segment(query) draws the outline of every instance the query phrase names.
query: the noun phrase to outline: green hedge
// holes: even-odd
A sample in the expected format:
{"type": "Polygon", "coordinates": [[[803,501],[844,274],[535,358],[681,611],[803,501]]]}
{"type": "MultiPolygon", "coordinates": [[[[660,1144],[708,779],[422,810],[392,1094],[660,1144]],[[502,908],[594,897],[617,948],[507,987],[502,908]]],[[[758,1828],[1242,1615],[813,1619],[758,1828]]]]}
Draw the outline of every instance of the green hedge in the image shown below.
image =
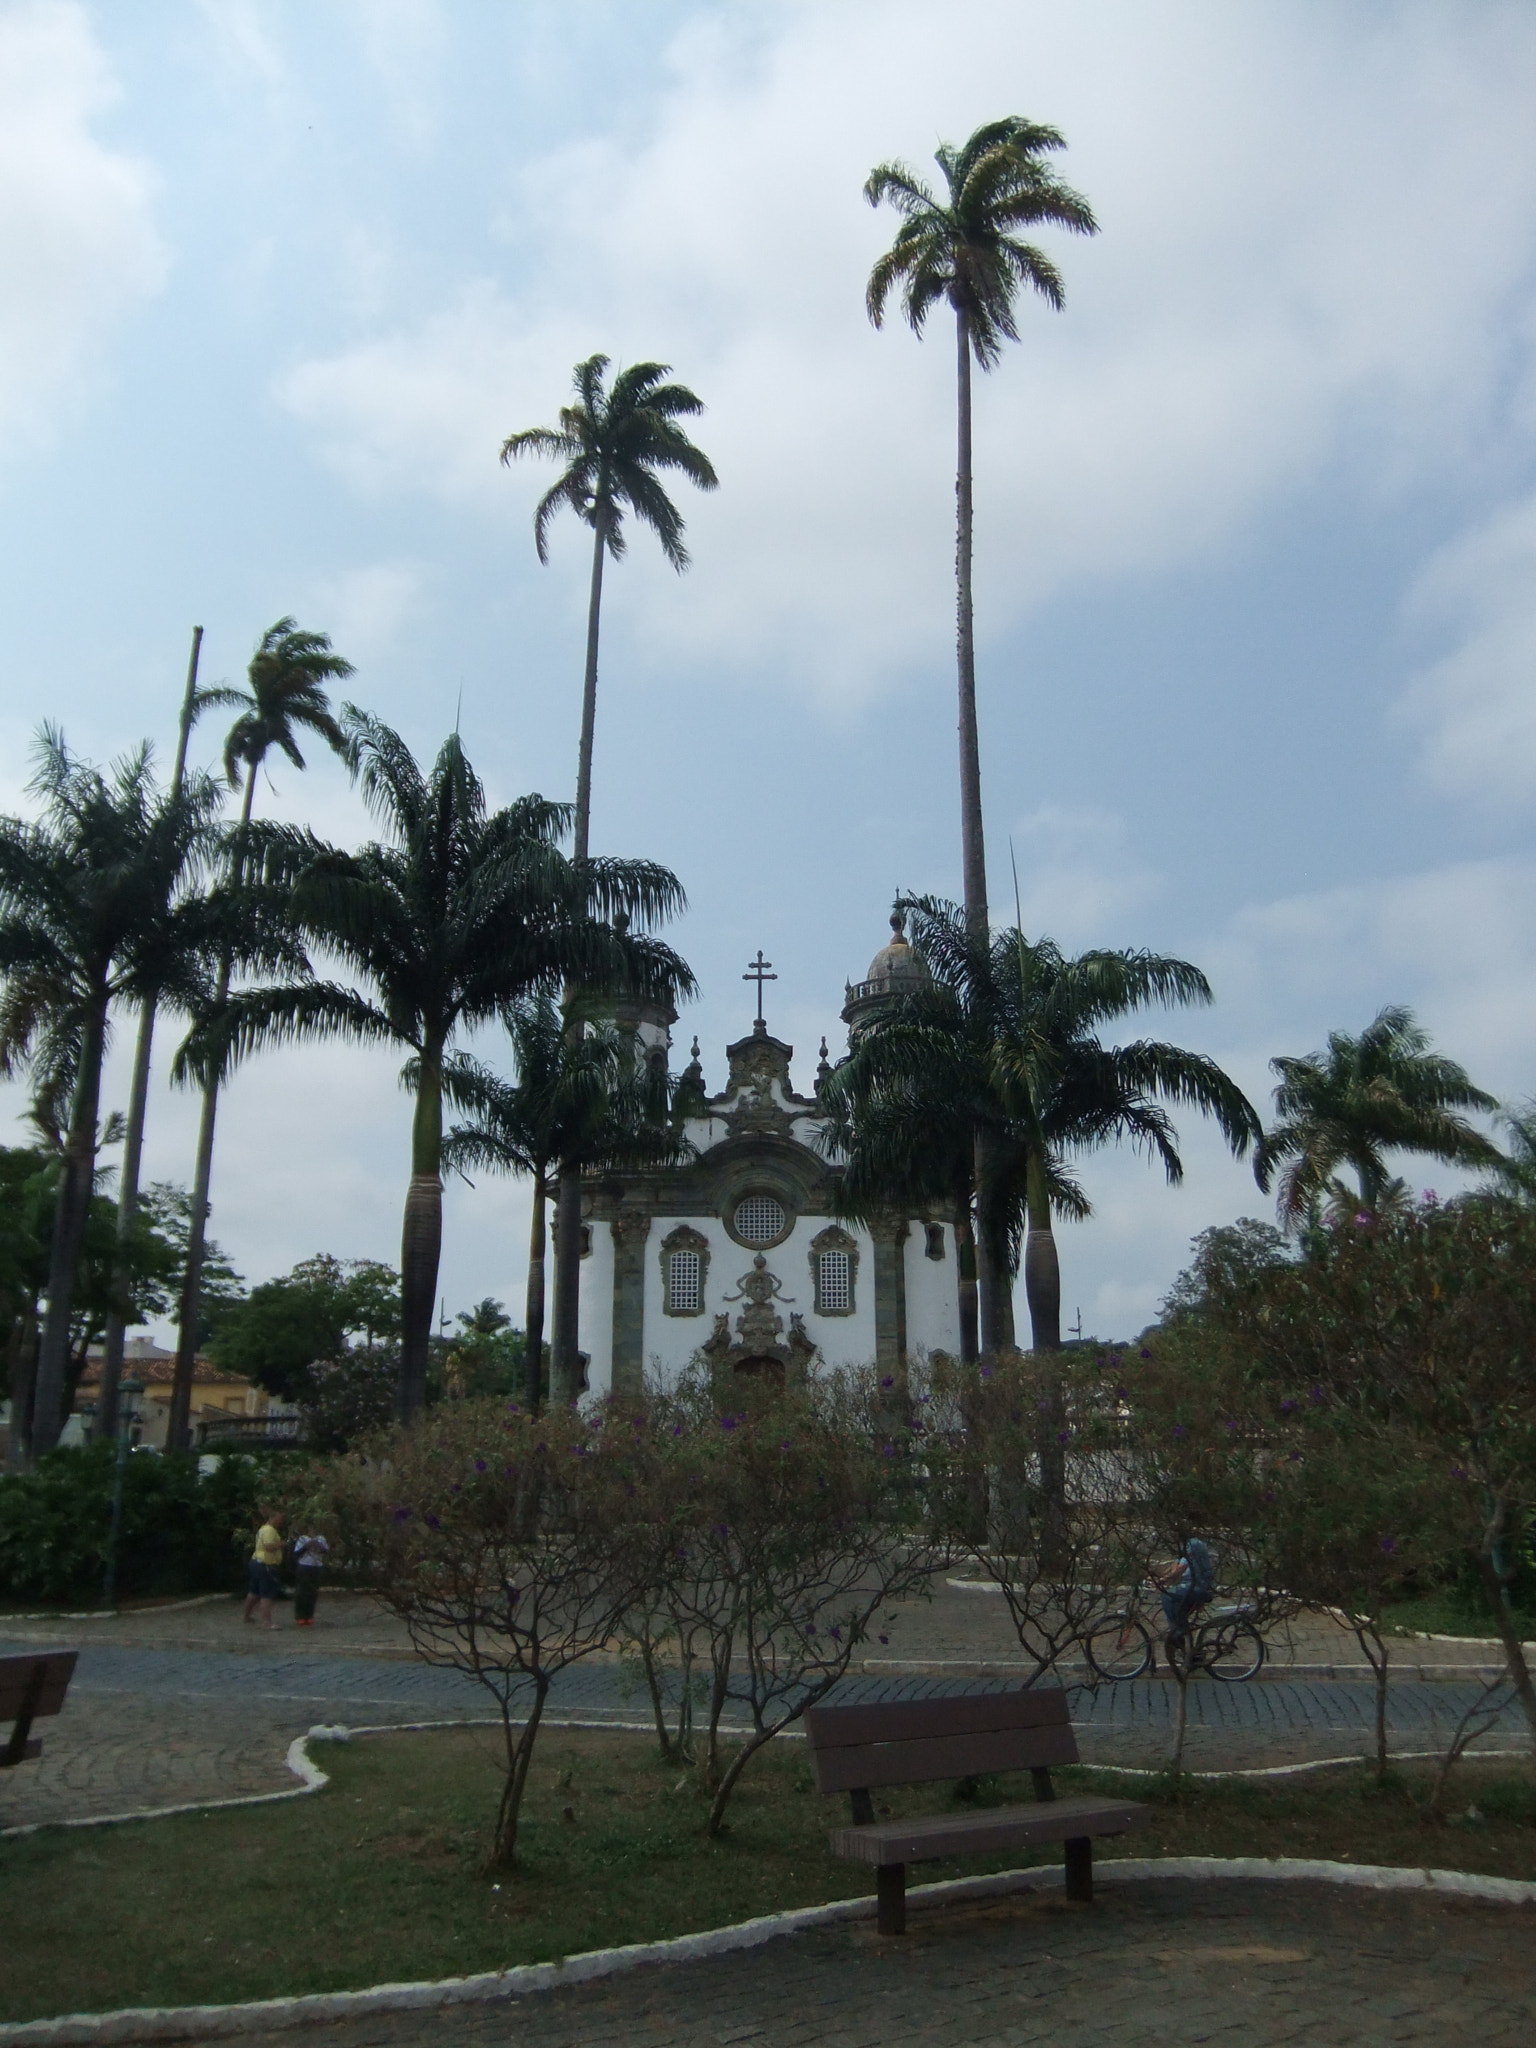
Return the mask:
{"type": "MultiPolygon", "coordinates": [[[[208,1476],[199,1477],[196,1456],[136,1452],[126,1462],[117,1579],[119,1595],[155,1595],[239,1588],[261,1498],[274,1460],[243,1455],[225,1456],[208,1476]]],[[[0,1476],[0,1600],[92,1603],[99,1597],[110,1525],[114,1449],[105,1444],[53,1451],[29,1474],[0,1476]]]]}

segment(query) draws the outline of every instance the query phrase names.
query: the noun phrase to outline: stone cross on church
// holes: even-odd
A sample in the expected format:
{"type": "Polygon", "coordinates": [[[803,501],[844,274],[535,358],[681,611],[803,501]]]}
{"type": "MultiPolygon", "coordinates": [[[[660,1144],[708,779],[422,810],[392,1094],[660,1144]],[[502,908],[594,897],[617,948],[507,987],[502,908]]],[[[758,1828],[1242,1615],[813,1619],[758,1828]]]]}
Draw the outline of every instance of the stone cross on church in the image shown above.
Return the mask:
{"type": "Polygon", "coordinates": [[[770,971],[772,963],[765,960],[760,947],[754,962],[749,964],[749,969],[742,976],[743,980],[755,981],[757,986],[757,1005],[755,1027],[759,1032],[766,1028],[763,1010],[763,985],[765,981],[778,979],[777,974],[770,971]]]}

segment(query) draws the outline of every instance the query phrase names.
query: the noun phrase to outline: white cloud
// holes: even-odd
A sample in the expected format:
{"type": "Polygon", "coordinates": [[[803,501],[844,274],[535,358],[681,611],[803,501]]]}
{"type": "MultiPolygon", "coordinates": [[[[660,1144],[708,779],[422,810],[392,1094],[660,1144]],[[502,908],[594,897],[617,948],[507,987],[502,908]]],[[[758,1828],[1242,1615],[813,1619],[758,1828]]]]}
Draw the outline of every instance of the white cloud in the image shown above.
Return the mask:
{"type": "Polygon", "coordinates": [[[1410,615],[1424,628],[1456,633],[1456,647],[1417,676],[1402,702],[1403,716],[1424,736],[1420,767],[1431,785],[1459,796],[1527,801],[1536,785],[1536,494],[1510,506],[1439,553],[1427,564],[1411,600],[1410,615]]]}
{"type": "Polygon", "coordinates": [[[420,610],[425,578],[421,566],[413,561],[384,561],[316,578],[300,614],[320,621],[317,629],[328,633],[335,649],[359,667],[391,651],[400,633],[420,610]]]}
{"type": "Polygon", "coordinates": [[[1333,471],[1369,498],[1477,449],[1491,431],[1515,330],[1527,307],[1536,205],[1536,22],[1523,10],[1399,9],[1388,27],[1318,9],[1113,5],[1065,13],[1039,5],[977,5],[964,38],[914,4],[790,11],[765,41],[761,21],[710,22],[679,37],[646,140],[593,139],[523,168],[505,221],[514,290],[483,277],[455,308],[301,365],[280,388],[330,460],[366,489],[427,489],[508,502],[493,454],[508,425],[553,414],[571,361],[593,348],[670,359],[710,403],[699,431],[723,478],[719,496],[687,504],[698,568],[683,591],[642,546],[630,572],[647,616],[642,636],[711,666],[780,667],[815,691],[845,696],[944,658],[951,495],[951,345],[942,319],[920,352],[897,322],[873,335],[860,303],[869,260],[891,231],[857,196],[870,163],[893,152],[924,161],[938,134],[958,135],[1005,102],[1059,122],[1073,145],[1064,167],[1092,196],[1105,227],[1097,242],[1063,248],[1069,310],[1025,309],[1023,343],[978,390],[979,585],[984,630],[996,637],[1032,605],[1090,576],[1145,574],[1227,550],[1264,505],[1333,471]]]}
{"type": "Polygon", "coordinates": [[[119,93],[85,11],[71,0],[37,0],[0,13],[0,276],[0,441],[32,443],[45,436],[123,321],[162,285],[169,264],[152,219],[155,178],[144,160],[107,146],[92,129],[119,93]]]}
{"type": "Polygon", "coordinates": [[[1144,863],[1134,847],[1126,819],[1100,806],[1049,804],[1036,809],[1018,823],[1011,838],[1018,871],[1023,928],[1028,933],[1048,932],[1066,951],[1123,943],[1126,919],[1160,892],[1163,880],[1144,863]]]}

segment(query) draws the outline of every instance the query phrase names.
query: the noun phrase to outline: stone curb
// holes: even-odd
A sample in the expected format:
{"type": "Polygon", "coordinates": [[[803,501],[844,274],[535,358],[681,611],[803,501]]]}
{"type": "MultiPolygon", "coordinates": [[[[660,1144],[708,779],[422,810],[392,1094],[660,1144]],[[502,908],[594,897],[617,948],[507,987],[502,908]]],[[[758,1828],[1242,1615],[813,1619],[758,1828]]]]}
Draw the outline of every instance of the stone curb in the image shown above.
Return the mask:
{"type": "MultiPolygon", "coordinates": [[[[1034,1664],[1023,1660],[925,1659],[862,1659],[861,1669],[872,1676],[1003,1677],[1033,1672],[1034,1664]]],[[[1374,1675],[1369,1664],[1284,1664],[1266,1661],[1251,1680],[1238,1683],[1342,1681],[1374,1683],[1374,1675]]],[[[1392,1682],[1448,1683],[1487,1680],[1503,1675],[1505,1664],[1469,1664],[1393,1664],[1390,1668],[1392,1682]]],[[[1086,1665],[1064,1664],[1057,1669],[1065,1684],[1080,1685],[1089,1683],[1086,1665]]],[[[1155,1668],[1133,1682],[1176,1683],[1169,1672],[1155,1668]]],[[[1103,1680],[1106,1685],[1125,1681],[1103,1680]]]]}
{"type": "MultiPolygon", "coordinates": [[[[875,1917],[877,1900],[865,1897],[767,1915],[720,1929],[461,1978],[375,1986],[361,1991],[305,1995],[229,2005],[133,2009],[0,2024],[0,2048],[67,2048],[81,2044],[220,2038],[341,2020],[367,2014],[509,2000],[621,1974],[641,1966],[676,1963],[754,1948],[796,1932],[875,1917]]],[[[1387,1866],[1358,1866],[1320,1860],[1184,1857],[1101,1861],[1096,1873],[1100,1885],[1165,1879],[1317,1882],[1382,1891],[1424,1891],[1500,1904],[1536,1906],[1536,1883],[1455,1872],[1387,1866]]],[[[947,1905],[1060,1885],[1059,1867],[1048,1866],[910,1888],[906,1897],[913,1907],[947,1905]]]]}

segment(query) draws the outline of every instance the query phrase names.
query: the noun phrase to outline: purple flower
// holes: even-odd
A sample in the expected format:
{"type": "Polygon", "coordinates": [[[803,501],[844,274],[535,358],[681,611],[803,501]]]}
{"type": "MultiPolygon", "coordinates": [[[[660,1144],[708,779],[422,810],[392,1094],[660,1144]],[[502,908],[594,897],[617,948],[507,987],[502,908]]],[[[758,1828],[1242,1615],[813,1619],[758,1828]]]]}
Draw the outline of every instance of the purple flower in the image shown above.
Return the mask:
{"type": "Polygon", "coordinates": [[[681,1436],[683,1427],[682,1423],[674,1424],[671,1432],[674,1437],[681,1436]]]}
{"type": "Polygon", "coordinates": [[[1290,1413],[1295,1411],[1298,1405],[1297,1400],[1291,1396],[1281,1401],[1280,1408],[1282,1413],[1290,1413]]]}
{"type": "Polygon", "coordinates": [[[878,1634],[877,1640],[883,1645],[888,1645],[890,1640],[888,1634],[878,1634]]]}
{"type": "Polygon", "coordinates": [[[577,1444],[570,1447],[571,1455],[578,1457],[586,1455],[587,1448],[585,1445],[577,1444]]]}
{"type": "Polygon", "coordinates": [[[1311,1388],[1309,1398],[1313,1405],[1322,1405],[1326,1398],[1324,1390],[1321,1385],[1315,1385],[1311,1388]]]}
{"type": "Polygon", "coordinates": [[[1455,1479],[1461,1480],[1465,1480],[1468,1475],[1466,1469],[1458,1465],[1453,1465],[1450,1469],[1450,1476],[1455,1479]]]}
{"type": "Polygon", "coordinates": [[[1116,1389],[1117,1398],[1123,1401],[1129,1398],[1127,1387],[1122,1386],[1116,1389]]]}
{"type": "Polygon", "coordinates": [[[1262,1497],[1265,1504],[1272,1504],[1276,1497],[1275,1493],[1272,1489],[1265,1492],[1262,1497]]]}
{"type": "Polygon", "coordinates": [[[808,1638],[813,1637],[818,1633],[815,1624],[808,1624],[805,1630],[805,1634],[808,1638]]]}
{"type": "Polygon", "coordinates": [[[723,1522],[714,1525],[714,1533],[721,1538],[726,1538],[729,1533],[729,1527],[727,1523],[723,1522]]]}
{"type": "Polygon", "coordinates": [[[881,1379],[880,1384],[882,1388],[891,1388],[894,1384],[894,1380],[893,1376],[887,1375],[881,1379]]]}
{"type": "Polygon", "coordinates": [[[1142,1346],[1139,1356],[1143,1360],[1150,1360],[1152,1356],[1150,1349],[1142,1346]]]}
{"type": "Polygon", "coordinates": [[[840,1627],[835,1625],[830,1627],[828,1632],[831,1638],[835,1641],[840,1642],[842,1632],[840,1627]]]}
{"type": "Polygon", "coordinates": [[[397,1525],[409,1519],[412,1511],[409,1506],[396,1506],[393,1511],[393,1519],[397,1525]]]}
{"type": "Polygon", "coordinates": [[[1439,1205],[1439,1199],[1436,1189],[1423,1189],[1422,1198],[1422,1203],[1424,1207],[1433,1209],[1439,1205]]]}
{"type": "Polygon", "coordinates": [[[1057,1441],[1064,1444],[1069,1441],[1069,1431],[1063,1430],[1058,1432],[1057,1437],[1057,1441]]]}
{"type": "Polygon", "coordinates": [[[1237,1420],[1228,1419],[1224,1425],[1228,1433],[1236,1433],[1239,1427],[1237,1420]]]}
{"type": "Polygon", "coordinates": [[[730,1415],[726,1415],[721,1418],[721,1429],[728,1432],[735,1429],[737,1425],[737,1417],[730,1415]]]}
{"type": "Polygon", "coordinates": [[[519,1414],[520,1410],[518,1403],[514,1402],[508,1402],[508,1412],[513,1415],[519,1414]]]}
{"type": "Polygon", "coordinates": [[[1374,1219],[1371,1212],[1364,1210],[1355,1213],[1354,1221],[1357,1226],[1369,1226],[1374,1219]]]}
{"type": "Polygon", "coordinates": [[[887,1443],[883,1448],[883,1456],[889,1458],[895,1455],[894,1448],[891,1443],[887,1443]]]}
{"type": "Polygon", "coordinates": [[[1383,1536],[1380,1542],[1380,1548],[1385,1553],[1394,1553],[1397,1547],[1396,1540],[1390,1536],[1383,1536]]]}
{"type": "Polygon", "coordinates": [[[427,1526],[435,1530],[441,1527],[440,1518],[435,1513],[428,1513],[425,1519],[427,1526]]]}
{"type": "Polygon", "coordinates": [[[785,1439],[780,1442],[780,1450],[790,1450],[792,1447],[791,1440],[785,1439]]]}
{"type": "Polygon", "coordinates": [[[474,1462],[474,1469],[479,1473],[484,1473],[487,1469],[486,1461],[482,1458],[476,1458],[474,1462]]]}
{"type": "Polygon", "coordinates": [[[1181,1437],[1186,1434],[1186,1427],[1181,1423],[1176,1423],[1173,1427],[1172,1433],[1176,1437],[1181,1437]]]}

